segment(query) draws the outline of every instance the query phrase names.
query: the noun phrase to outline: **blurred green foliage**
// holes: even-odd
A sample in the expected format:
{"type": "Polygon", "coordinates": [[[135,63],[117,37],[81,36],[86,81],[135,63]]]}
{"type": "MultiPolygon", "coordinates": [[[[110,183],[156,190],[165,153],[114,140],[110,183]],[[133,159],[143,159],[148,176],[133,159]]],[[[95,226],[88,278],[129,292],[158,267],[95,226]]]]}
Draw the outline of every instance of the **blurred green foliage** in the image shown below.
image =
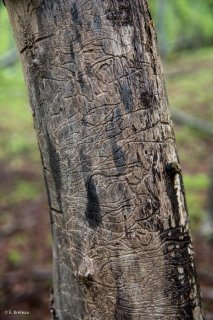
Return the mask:
{"type": "Polygon", "coordinates": [[[23,180],[19,180],[13,191],[11,192],[10,197],[10,201],[12,201],[14,203],[20,202],[26,200],[36,199],[36,198],[39,194],[39,186],[35,184],[34,180],[33,182],[23,180]]]}
{"type": "Polygon", "coordinates": [[[195,229],[199,227],[200,223],[204,221],[205,220],[206,210],[206,200],[205,193],[208,189],[210,185],[210,181],[208,175],[204,173],[192,174],[194,175],[185,173],[183,177],[186,193],[188,208],[189,211],[192,224],[192,228],[195,229]]]}
{"type": "Polygon", "coordinates": [[[23,257],[20,251],[16,249],[10,249],[8,252],[8,257],[7,257],[9,262],[15,267],[17,267],[22,263],[23,257]]]}
{"type": "Polygon", "coordinates": [[[13,38],[11,27],[9,23],[8,18],[7,12],[5,7],[3,5],[1,0],[0,3],[0,44],[0,55],[4,53],[8,50],[15,46],[15,42],[13,38]]]}
{"type": "MultiPolygon", "coordinates": [[[[38,199],[44,191],[43,182],[41,178],[41,167],[40,158],[38,150],[35,132],[33,128],[33,123],[24,81],[21,65],[18,62],[11,66],[6,68],[0,68],[0,116],[1,120],[0,127],[0,160],[1,170],[3,177],[1,177],[2,182],[0,186],[0,205],[2,218],[0,224],[5,225],[10,222],[11,213],[9,209],[17,207],[18,212],[24,203],[38,199]]],[[[0,35],[0,55],[4,55],[8,51],[15,46],[5,7],[0,7],[0,30],[4,30],[0,35]]],[[[8,261],[13,265],[19,265],[22,259],[18,250],[13,248],[8,254],[8,261]]]]}
{"type": "MultiPolygon", "coordinates": [[[[20,154],[24,154],[28,159],[30,161],[39,161],[37,150],[37,143],[35,137],[35,133],[32,129],[33,125],[27,96],[23,77],[23,73],[19,62],[9,68],[0,68],[0,115],[1,121],[0,128],[1,132],[0,147],[0,160],[13,159],[11,163],[15,163],[15,165],[22,165],[22,161],[20,158],[20,154]]],[[[4,30],[4,32],[0,33],[0,54],[4,54],[15,45],[10,25],[8,19],[7,11],[5,7],[0,7],[0,30],[4,30]]]]}
{"type": "Polygon", "coordinates": [[[202,191],[207,189],[205,188],[208,188],[210,183],[209,178],[206,174],[200,173],[199,174],[189,175],[185,174],[184,177],[184,182],[187,187],[188,188],[193,191],[202,191]]]}
{"type": "Polygon", "coordinates": [[[213,0],[148,0],[148,1],[158,33],[158,37],[160,41],[161,52],[166,55],[171,52],[188,48],[193,48],[192,49],[204,46],[212,45],[213,39],[213,21],[212,17],[213,13],[213,0]]]}
{"type": "Polygon", "coordinates": [[[37,144],[35,140],[35,134],[32,130],[33,125],[24,82],[23,75],[20,64],[17,64],[9,68],[0,69],[0,115],[1,121],[0,128],[1,132],[0,147],[0,159],[13,159],[13,162],[19,163],[21,164],[19,157],[20,153],[27,155],[28,159],[32,161],[38,161],[38,156],[36,151],[37,147],[37,144]]]}

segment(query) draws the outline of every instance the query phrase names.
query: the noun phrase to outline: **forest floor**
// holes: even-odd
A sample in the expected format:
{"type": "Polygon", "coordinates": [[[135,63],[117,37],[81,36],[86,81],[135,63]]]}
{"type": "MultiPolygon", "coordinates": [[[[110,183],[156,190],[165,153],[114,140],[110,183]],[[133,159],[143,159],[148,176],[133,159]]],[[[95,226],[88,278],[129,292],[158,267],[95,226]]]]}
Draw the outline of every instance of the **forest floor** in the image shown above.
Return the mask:
{"type": "MultiPolygon", "coordinates": [[[[0,178],[1,183],[0,190],[0,288],[1,320],[7,319],[38,320],[43,319],[47,320],[51,318],[49,310],[49,300],[51,284],[51,240],[49,216],[40,160],[37,145],[20,65],[0,70],[0,178]],[[31,314],[21,316],[13,315],[9,317],[4,315],[4,310],[24,310],[31,314]]],[[[198,273],[200,280],[205,312],[207,320],[213,320],[213,276],[211,272],[213,263],[213,247],[212,234],[207,230],[209,215],[213,220],[213,213],[210,207],[210,169],[213,163],[212,154],[213,141],[212,137],[185,126],[175,125],[175,129],[179,153],[183,172],[195,249],[198,273]]],[[[177,55],[165,64],[167,87],[171,108],[176,107],[197,117],[213,123],[213,109],[211,104],[213,100],[212,79],[212,58],[213,48],[199,50],[195,52],[187,52],[177,55]]]]}

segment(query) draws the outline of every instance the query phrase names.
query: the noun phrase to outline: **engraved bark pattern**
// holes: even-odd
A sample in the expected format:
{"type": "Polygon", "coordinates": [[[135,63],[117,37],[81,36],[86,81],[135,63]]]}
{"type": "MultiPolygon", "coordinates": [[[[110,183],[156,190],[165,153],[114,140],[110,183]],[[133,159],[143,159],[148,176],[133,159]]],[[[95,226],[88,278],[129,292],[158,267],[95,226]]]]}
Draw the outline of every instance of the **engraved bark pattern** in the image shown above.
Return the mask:
{"type": "Polygon", "coordinates": [[[196,281],[193,250],[189,234],[188,219],[180,171],[165,170],[171,164],[178,163],[173,132],[153,25],[145,0],[21,0],[7,0],[6,3],[14,30],[23,65],[41,154],[49,200],[54,246],[54,290],[55,318],[62,320],[113,320],[170,320],[203,319],[196,281]]]}

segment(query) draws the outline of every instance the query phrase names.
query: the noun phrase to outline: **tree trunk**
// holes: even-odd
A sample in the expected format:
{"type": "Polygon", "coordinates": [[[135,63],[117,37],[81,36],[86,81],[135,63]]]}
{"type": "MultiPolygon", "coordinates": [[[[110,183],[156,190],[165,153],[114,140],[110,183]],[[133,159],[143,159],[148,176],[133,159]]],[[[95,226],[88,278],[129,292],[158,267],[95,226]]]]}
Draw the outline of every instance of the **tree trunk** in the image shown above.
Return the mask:
{"type": "Polygon", "coordinates": [[[6,2],[22,61],[39,143],[50,205],[53,240],[54,280],[54,309],[55,319],[119,320],[158,319],[166,320],[179,319],[203,319],[196,280],[193,249],[190,238],[187,212],[182,182],[159,57],[157,51],[156,38],[146,0],[31,0],[7,0],[6,2]]]}

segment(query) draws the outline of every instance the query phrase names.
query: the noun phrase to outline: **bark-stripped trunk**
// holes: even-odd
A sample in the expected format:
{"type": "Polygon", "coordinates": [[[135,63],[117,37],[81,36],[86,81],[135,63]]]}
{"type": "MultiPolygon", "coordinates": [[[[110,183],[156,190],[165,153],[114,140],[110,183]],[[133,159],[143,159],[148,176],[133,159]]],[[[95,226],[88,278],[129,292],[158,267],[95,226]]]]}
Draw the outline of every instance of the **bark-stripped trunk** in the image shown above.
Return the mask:
{"type": "Polygon", "coordinates": [[[166,320],[181,319],[203,319],[196,280],[193,251],[189,234],[188,218],[173,132],[152,21],[145,0],[7,0],[6,4],[14,30],[23,65],[41,153],[49,199],[54,247],[54,305],[57,319],[118,320],[159,319],[166,320]]]}

